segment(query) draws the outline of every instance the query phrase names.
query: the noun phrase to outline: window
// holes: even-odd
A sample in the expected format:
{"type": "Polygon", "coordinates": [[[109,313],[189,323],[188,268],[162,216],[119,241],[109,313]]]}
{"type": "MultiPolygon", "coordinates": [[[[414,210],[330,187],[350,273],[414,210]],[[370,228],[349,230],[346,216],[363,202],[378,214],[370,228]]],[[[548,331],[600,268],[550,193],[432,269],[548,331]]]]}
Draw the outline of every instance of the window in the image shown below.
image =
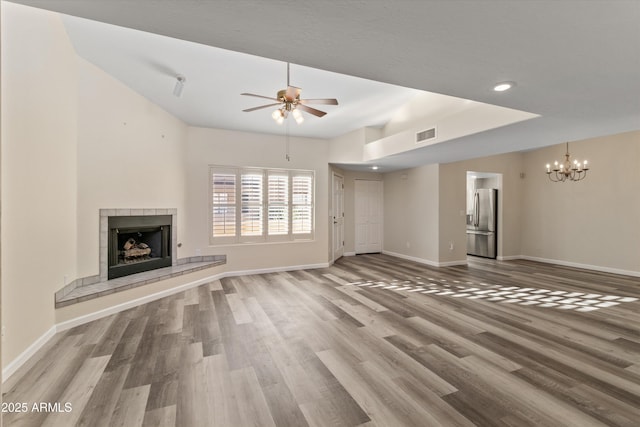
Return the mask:
{"type": "Polygon", "coordinates": [[[222,173],[212,175],[213,191],[213,209],[212,214],[213,234],[217,236],[235,236],[236,232],[236,174],[222,173]]]}
{"type": "Polygon", "coordinates": [[[240,189],[241,203],[240,236],[262,236],[263,232],[263,174],[255,172],[240,174],[240,180],[241,184],[240,189]]]}
{"type": "Polygon", "coordinates": [[[268,173],[268,187],[267,191],[268,195],[268,235],[287,235],[289,232],[289,175],[281,172],[275,172],[273,173],[268,173]]]}
{"type": "Polygon", "coordinates": [[[250,242],[269,242],[313,239],[314,227],[314,171],[280,170],[249,168],[233,168],[212,166],[210,170],[212,202],[211,207],[211,244],[250,242]]]}
{"type": "Polygon", "coordinates": [[[309,175],[300,175],[292,177],[292,210],[292,228],[294,234],[301,234],[310,233],[312,228],[312,222],[313,202],[312,197],[313,177],[309,175]]]}

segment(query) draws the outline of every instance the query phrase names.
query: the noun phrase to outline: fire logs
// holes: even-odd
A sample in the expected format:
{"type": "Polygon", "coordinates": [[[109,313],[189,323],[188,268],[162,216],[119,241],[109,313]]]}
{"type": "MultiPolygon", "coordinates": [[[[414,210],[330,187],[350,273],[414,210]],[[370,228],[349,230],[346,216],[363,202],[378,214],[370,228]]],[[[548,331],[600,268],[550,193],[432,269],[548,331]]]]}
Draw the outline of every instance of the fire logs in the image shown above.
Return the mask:
{"type": "Polygon", "coordinates": [[[129,238],[123,246],[123,258],[125,263],[129,263],[141,261],[149,258],[151,252],[151,248],[147,244],[142,242],[138,243],[133,238],[129,238]]]}

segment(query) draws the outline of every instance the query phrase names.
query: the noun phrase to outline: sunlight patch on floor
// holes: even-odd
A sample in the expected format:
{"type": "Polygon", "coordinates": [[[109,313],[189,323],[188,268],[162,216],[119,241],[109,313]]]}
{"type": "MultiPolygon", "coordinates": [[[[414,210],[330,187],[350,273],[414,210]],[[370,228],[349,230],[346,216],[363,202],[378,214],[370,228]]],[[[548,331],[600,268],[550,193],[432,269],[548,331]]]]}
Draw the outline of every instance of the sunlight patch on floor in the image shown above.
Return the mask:
{"type": "Polygon", "coordinates": [[[418,293],[457,298],[478,299],[505,304],[514,304],[564,310],[574,310],[580,312],[589,312],[611,307],[624,303],[639,301],[638,298],[613,295],[607,295],[556,290],[529,288],[522,288],[515,286],[503,286],[485,283],[461,282],[455,279],[448,284],[446,279],[440,279],[415,277],[415,280],[405,280],[395,279],[388,281],[359,281],[347,283],[346,286],[378,288],[397,292],[418,293]]]}

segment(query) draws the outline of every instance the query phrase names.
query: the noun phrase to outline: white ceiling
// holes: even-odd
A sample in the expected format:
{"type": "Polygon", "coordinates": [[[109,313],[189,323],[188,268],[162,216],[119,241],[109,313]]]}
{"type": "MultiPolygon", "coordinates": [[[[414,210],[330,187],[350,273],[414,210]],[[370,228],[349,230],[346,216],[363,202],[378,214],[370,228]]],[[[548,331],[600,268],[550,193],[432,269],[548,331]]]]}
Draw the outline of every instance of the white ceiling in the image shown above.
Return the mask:
{"type": "MultiPolygon", "coordinates": [[[[280,126],[270,117],[275,107],[247,113],[241,110],[272,103],[268,100],[239,95],[246,92],[275,98],[278,90],[287,88],[287,64],[283,62],[127,28],[64,15],[63,22],[76,51],[79,55],[102,69],[190,125],[266,133],[282,134],[284,126],[280,126]],[[174,97],[173,91],[178,73],[186,78],[181,98],[174,97]]],[[[309,105],[329,113],[321,119],[304,113],[305,123],[298,125],[290,119],[290,135],[320,138],[331,138],[367,126],[381,127],[388,122],[393,112],[421,91],[297,65],[290,64],[290,84],[302,88],[301,99],[339,98],[339,106],[309,105]]]]}
{"type": "MultiPolygon", "coordinates": [[[[291,65],[291,84],[303,87],[303,98],[336,97],[341,105],[319,107],[329,114],[320,120],[309,116],[302,126],[290,125],[291,133],[326,138],[343,132],[350,127],[381,126],[420,89],[534,113],[540,117],[390,157],[379,163],[389,168],[409,167],[424,163],[453,161],[484,155],[529,149],[569,141],[640,129],[640,1],[558,1],[474,1],[391,1],[245,0],[239,1],[149,0],[15,0],[20,3],[178,39],[137,32],[134,43],[129,38],[133,32],[90,25],[85,21],[64,19],[77,51],[145,96],[193,125],[211,126],[222,108],[234,112],[261,104],[260,100],[237,95],[245,91],[271,96],[286,85],[286,67],[282,61],[303,65],[291,65]],[[171,97],[176,72],[188,77],[182,99],[171,97]],[[492,92],[494,83],[507,80],[518,82],[516,87],[506,93],[492,92]],[[205,84],[214,76],[219,85],[205,84]],[[240,55],[222,49],[258,56],[240,55]],[[146,80],[135,76],[146,73],[146,80]]],[[[226,117],[218,127],[262,132],[273,124],[268,109],[226,117]]]]}

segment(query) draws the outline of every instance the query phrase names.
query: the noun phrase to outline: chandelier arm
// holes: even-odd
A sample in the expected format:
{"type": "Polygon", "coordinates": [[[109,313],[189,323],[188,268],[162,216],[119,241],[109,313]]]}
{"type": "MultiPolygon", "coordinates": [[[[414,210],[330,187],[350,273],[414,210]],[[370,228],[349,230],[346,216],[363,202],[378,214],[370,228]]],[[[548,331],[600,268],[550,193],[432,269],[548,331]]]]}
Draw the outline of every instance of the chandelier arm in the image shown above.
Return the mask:
{"type": "Polygon", "coordinates": [[[560,173],[556,172],[556,182],[563,182],[564,180],[564,175],[561,171],[560,173]]]}
{"type": "Polygon", "coordinates": [[[586,178],[588,169],[585,159],[584,167],[575,159],[573,165],[570,160],[569,143],[566,142],[565,162],[555,162],[555,168],[552,170],[550,164],[547,164],[547,170],[546,172],[550,181],[555,182],[575,181],[580,181],[586,178]]]}

